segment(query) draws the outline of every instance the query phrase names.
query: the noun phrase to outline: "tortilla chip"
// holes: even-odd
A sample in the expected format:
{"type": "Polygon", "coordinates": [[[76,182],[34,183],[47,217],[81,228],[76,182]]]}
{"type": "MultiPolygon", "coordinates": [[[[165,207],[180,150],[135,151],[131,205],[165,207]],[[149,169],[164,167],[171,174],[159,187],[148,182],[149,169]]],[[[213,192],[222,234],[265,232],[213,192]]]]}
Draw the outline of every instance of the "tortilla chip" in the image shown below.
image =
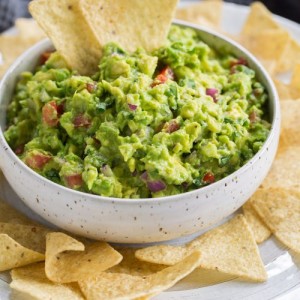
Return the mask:
{"type": "Polygon", "coordinates": [[[271,234],[270,230],[266,226],[257,214],[255,210],[253,208],[251,204],[251,201],[247,201],[243,206],[243,213],[250,228],[254,236],[255,240],[258,244],[263,242],[269,238],[271,234]]]}
{"type": "Polygon", "coordinates": [[[273,78],[273,80],[275,84],[278,94],[280,100],[283,101],[287,99],[291,99],[290,86],[286,84],[279,80],[275,78],[273,78]]]}
{"type": "Polygon", "coordinates": [[[149,295],[136,298],[133,299],[135,300],[146,300],[150,299],[158,294],[155,293],[154,295],[154,293],[149,295]]]}
{"type": "Polygon", "coordinates": [[[77,284],[74,283],[70,284],[60,284],[54,283],[47,279],[45,272],[45,267],[44,263],[40,263],[32,265],[26,267],[15,269],[11,271],[12,281],[10,287],[29,296],[29,297],[40,300],[52,300],[56,299],[63,300],[83,300],[84,298],[77,284]]]}
{"type": "MultiPolygon", "coordinates": [[[[251,4],[250,8],[250,12],[244,24],[241,32],[241,36],[245,36],[246,35],[251,36],[255,34],[255,33],[259,33],[265,30],[274,29],[281,29],[280,25],[275,21],[270,11],[260,2],[255,2],[251,4]]],[[[263,43],[266,44],[268,43],[263,43]]]]}
{"type": "MultiPolygon", "coordinates": [[[[300,98],[300,64],[296,64],[294,68],[292,77],[291,81],[290,86],[292,97],[292,98],[296,99],[300,98]]],[[[300,56],[300,52],[299,50],[299,54],[300,56]]]]}
{"type": "Polygon", "coordinates": [[[250,35],[242,35],[240,39],[240,43],[255,55],[261,59],[275,61],[284,53],[286,46],[290,40],[290,36],[288,32],[282,29],[271,29],[269,30],[265,30],[257,32],[254,32],[250,35]]]}
{"type": "Polygon", "coordinates": [[[98,65],[101,55],[101,48],[94,34],[88,25],[79,8],[79,0],[35,0],[29,3],[29,10],[35,19],[52,41],[57,50],[60,51],[64,58],[73,69],[84,75],[88,74],[90,75],[97,71],[98,65]]]}
{"type": "Polygon", "coordinates": [[[135,257],[135,253],[137,249],[133,248],[118,248],[116,249],[123,257],[122,261],[117,265],[107,270],[107,272],[114,273],[119,273],[128,274],[134,276],[145,276],[150,275],[159,271],[167,267],[165,265],[161,265],[155,264],[150,263],[139,260],[135,257]]]}
{"type": "Polygon", "coordinates": [[[44,255],[24,247],[18,243],[6,234],[0,233],[0,271],[9,270],[13,268],[22,266],[36,262],[42,261],[45,259],[44,255]]]}
{"type": "Polygon", "coordinates": [[[242,279],[254,281],[265,281],[267,277],[265,269],[260,257],[257,246],[251,231],[243,215],[239,215],[228,222],[206,233],[185,246],[181,247],[162,245],[150,247],[136,251],[136,257],[141,260],[161,264],[172,265],[180,260],[193,251],[198,250],[202,253],[200,268],[215,270],[231,275],[238,276],[242,279]]]}
{"type": "Polygon", "coordinates": [[[217,0],[207,0],[200,3],[192,4],[186,7],[178,8],[176,12],[176,18],[187,21],[193,23],[210,27],[217,29],[220,25],[221,16],[222,12],[223,5],[223,1],[217,0]]]}
{"type": "Polygon", "coordinates": [[[19,36],[26,38],[31,38],[37,41],[44,39],[46,36],[42,29],[39,26],[36,22],[35,20],[27,18],[20,18],[16,20],[15,25],[19,33],[19,36]]]}
{"type": "Polygon", "coordinates": [[[40,253],[45,253],[46,235],[50,230],[42,227],[25,225],[18,224],[4,223],[0,223],[0,232],[8,235],[19,243],[25,247],[40,253]]]}
{"type": "Polygon", "coordinates": [[[3,200],[0,197],[0,222],[5,223],[11,223],[27,225],[32,225],[34,226],[38,224],[28,218],[24,215],[11,206],[3,200]]]}
{"type": "Polygon", "coordinates": [[[183,260],[188,254],[188,244],[185,246],[178,246],[166,245],[162,244],[164,245],[151,246],[146,248],[140,249],[135,252],[135,256],[140,260],[147,262],[156,264],[169,265],[173,265],[183,260]]]}
{"type": "Polygon", "coordinates": [[[224,282],[235,280],[237,279],[237,276],[235,276],[219,272],[218,270],[211,270],[199,268],[198,268],[193,271],[193,272],[183,279],[181,280],[180,285],[183,286],[190,287],[195,286],[200,289],[203,287],[210,286],[217,284],[220,284],[224,282]]]}
{"type": "Polygon", "coordinates": [[[247,39],[251,39],[256,46],[256,52],[261,51],[265,54],[270,53],[270,57],[266,59],[271,59],[271,56],[276,56],[276,64],[274,70],[277,73],[290,71],[293,67],[295,63],[300,62],[300,46],[295,39],[292,38],[288,32],[276,22],[271,13],[261,2],[256,2],[251,5],[250,12],[241,32],[240,36],[247,39]],[[264,34],[269,31],[281,31],[281,35],[276,36],[274,32],[273,39],[271,34],[264,34]],[[271,49],[275,49],[272,53],[271,49]]]}
{"type": "Polygon", "coordinates": [[[271,60],[263,59],[258,57],[258,58],[260,62],[265,68],[271,76],[274,74],[276,66],[276,62],[275,60],[271,60]]]}
{"type": "Polygon", "coordinates": [[[151,275],[143,277],[139,276],[132,276],[127,274],[109,273],[105,272],[96,277],[81,281],[79,283],[81,290],[88,300],[115,299],[131,299],[145,296],[149,296],[149,294],[156,294],[165,290],[173,286],[177,282],[193,271],[199,264],[201,256],[200,252],[196,251],[188,256],[182,261],[173,266],[166,268],[161,271],[151,275]]]}
{"type": "Polygon", "coordinates": [[[238,215],[226,223],[206,233],[197,239],[188,244],[188,250],[191,251],[198,248],[202,254],[200,268],[215,270],[231,275],[238,276],[242,279],[261,282],[267,280],[267,275],[251,230],[246,220],[243,215],[238,215]]]}
{"type": "Polygon", "coordinates": [[[24,38],[24,39],[17,36],[0,36],[0,78],[1,78],[9,67],[15,60],[15,59],[36,42],[37,41],[30,39],[32,38],[24,38]]]}
{"type": "Polygon", "coordinates": [[[282,142],[279,149],[270,171],[265,179],[262,184],[262,187],[267,188],[273,187],[290,188],[300,188],[300,184],[299,180],[300,176],[300,159],[299,161],[300,146],[296,146],[286,147],[285,143],[282,142]]]}
{"type": "Polygon", "coordinates": [[[298,99],[297,101],[293,100],[287,100],[280,103],[282,120],[281,118],[281,127],[280,146],[281,148],[285,146],[286,147],[291,147],[292,145],[296,146],[299,145],[300,139],[300,102],[298,99]]]}
{"type": "Polygon", "coordinates": [[[158,0],[147,1],[133,0],[116,0],[112,1],[98,0],[81,0],[80,5],[83,13],[89,25],[93,30],[99,42],[103,45],[109,42],[117,42],[125,49],[129,51],[135,51],[139,46],[149,51],[156,49],[164,45],[168,34],[178,0],[166,0],[162,1],[158,0]]]}
{"type": "Polygon", "coordinates": [[[251,199],[254,208],[276,237],[279,240],[284,244],[296,252],[300,254],[300,191],[294,189],[272,188],[267,189],[261,189],[257,191],[251,199]]]}
{"type": "Polygon", "coordinates": [[[285,72],[292,71],[295,65],[295,64],[300,63],[300,45],[296,40],[292,39],[291,38],[283,54],[278,59],[277,65],[276,68],[276,72],[285,72]]]}
{"type": "Polygon", "coordinates": [[[117,264],[122,260],[122,256],[108,244],[103,242],[96,242],[84,245],[84,244],[63,233],[56,232],[54,233],[48,233],[46,240],[46,256],[45,269],[47,277],[54,282],[63,283],[73,282],[85,279],[89,277],[95,276],[107,269],[108,269],[117,264]]]}

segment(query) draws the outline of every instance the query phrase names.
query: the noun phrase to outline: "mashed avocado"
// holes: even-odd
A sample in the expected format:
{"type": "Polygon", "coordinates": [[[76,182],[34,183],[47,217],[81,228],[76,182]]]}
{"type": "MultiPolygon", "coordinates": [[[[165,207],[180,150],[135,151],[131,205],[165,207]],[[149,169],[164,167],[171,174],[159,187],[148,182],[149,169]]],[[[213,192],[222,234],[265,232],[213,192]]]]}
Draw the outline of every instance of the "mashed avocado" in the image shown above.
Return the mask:
{"type": "Polygon", "coordinates": [[[110,43],[105,46],[98,73],[90,77],[82,76],[68,69],[60,55],[54,52],[34,73],[24,72],[17,85],[14,97],[8,108],[8,128],[5,133],[6,140],[19,157],[30,167],[40,174],[55,182],[80,191],[106,196],[125,198],[161,197],[193,190],[218,180],[237,170],[258,151],[268,136],[270,125],[265,119],[266,114],[264,105],[268,98],[265,88],[258,82],[254,71],[248,67],[246,61],[226,53],[219,53],[200,40],[194,30],[172,26],[168,39],[168,45],[150,54],[139,48],[133,53],[127,53],[118,45],[110,43]]]}

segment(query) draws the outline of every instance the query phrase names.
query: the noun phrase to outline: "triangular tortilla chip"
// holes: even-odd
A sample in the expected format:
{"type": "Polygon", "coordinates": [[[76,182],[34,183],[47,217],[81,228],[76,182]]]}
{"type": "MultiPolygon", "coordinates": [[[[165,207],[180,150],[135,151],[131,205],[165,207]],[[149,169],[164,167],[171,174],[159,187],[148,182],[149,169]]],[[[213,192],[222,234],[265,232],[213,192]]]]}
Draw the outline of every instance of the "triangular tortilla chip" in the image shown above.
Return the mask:
{"type": "Polygon", "coordinates": [[[300,254],[300,191],[294,189],[270,188],[268,189],[260,189],[255,193],[251,199],[251,203],[256,211],[264,221],[276,237],[284,244],[296,252],[300,254]]]}
{"type": "Polygon", "coordinates": [[[98,65],[101,55],[101,48],[93,32],[88,25],[79,8],[78,4],[79,0],[35,0],[29,3],[29,9],[32,15],[48,36],[52,41],[57,50],[60,51],[63,56],[70,66],[81,74],[92,74],[98,69],[98,65]]]}
{"type": "Polygon", "coordinates": [[[263,242],[269,238],[271,234],[271,232],[266,225],[265,225],[251,205],[251,201],[247,201],[243,206],[243,213],[252,232],[254,236],[255,240],[258,244],[263,242]]]}
{"type": "MultiPolygon", "coordinates": [[[[33,221],[31,220],[21,213],[0,198],[0,222],[5,223],[10,223],[28,225],[38,225],[33,221]]],[[[1,177],[0,179],[1,181],[1,177]]]]}
{"type": "Polygon", "coordinates": [[[206,0],[199,3],[192,4],[186,7],[179,8],[177,9],[175,17],[178,19],[184,20],[193,23],[213,28],[217,29],[220,25],[222,11],[223,5],[223,1],[217,0],[206,0]]]}
{"type": "Polygon", "coordinates": [[[250,35],[241,35],[240,39],[240,43],[255,55],[261,59],[268,60],[272,60],[276,61],[283,54],[288,43],[290,39],[290,36],[288,32],[282,29],[270,29],[268,30],[263,30],[258,32],[254,32],[250,35]]]}
{"type": "Polygon", "coordinates": [[[46,36],[42,29],[39,26],[35,20],[27,18],[18,18],[15,23],[16,28],[18,29],[19,35],[20,36],[24,38],[31,38],[36,40],[37,41],[44,39],[46,36]]]}
{"type": "Polygon", "coordinates": [[[202,254],[200,268],[215,270],[228,274],[238,276],[243,279],[254,281],[265,281],[267,277],[265,269],[260,257],[257,246],[251,231],[243,215],[239,215],[228,222],[206,233],[183,247],[168,246],[164,245],[150,247],[145,249],[137,250],[136,254],[137,258],[149,262],[170,265],[176,263],[182,259],[192,251],[199,250],[202,254]]]}
{"type": "Polygon", "coordinates": [[[287,147],[284,141],[285,140],[281,140],[280,146],[277,154],[270,171],[263,182],[261,187],[267,188],[271,187],[294,188],[299,188],[300,186],[299,177],[300,179],[300,159],[299,161],[300,146],[287,147]]]}
{"type": "Polygon", "coordinates": [[[31,38],[21,38],[17,36],[0,36],[0,78],[2,77],[8,68],[15,60],[15,59],[31,46],[36,42],[36,40],[31,38]]]}
{"type": "Polygon", "coordinates": [[[274,74],[274,71],[276,67],[276,62],[275,60],[271,60],[263,59],[258,57],[259,60],[271,76],[274,74]]]}
{"type": "Polygon", "coordinates": [[[280,103],[281,113],[281,130],[280,143],[280,147],[288,147],[295,146],[299,145],[300,139],[300,100],[287,100],[280,103]]]}
{"type": "Polygon", "coordinates": [[[11,274],[12,276],[12,281],[10,285],[11,288],[23,293],[34,299],[43,300],[52,300],[56,299],[63,300],[85,300],[81,292],[77,283],[67,284],[59,284],[51,282],[45,275],[45,267],[44,263],[38,263],[25,267],[12,270],[11,274]]]}
{"type": "Polygon", "coordinates": [[[147,262],[146,262],[139,260],[135,257],[135,253],[137,249],[133,248],[118,248],[116,249],[123,257],[123,258],[121,262],[115,266],[107,270],[107,272],[114,273],[119,273],[128,274],[134,276],[147,276],[162,270],[167,267],[164,265],[154,264],[147,262]]]}
{"type": "Polygon", "coordinates": [[[101,45],[111,42],[118,42],[125,50],[132,51],[136,50],[139,46],[149,51],[156,49],[165,44],[167,36],[175,11],[178,0],[166,0],[162,1],[158,0],[147,1],[133,0],[116,0],[112,1],[98,0],[81,0],[80,5],[85,18],[89,24],[101,45]]]}
{"type": "Polygon", "coordinates": [[[18,224],[6,223],[0,223],[0,232],[8,235],[19,243],[23,246],[27,248],[41,253],[45,253],[46,235],[50,230],[43,227],[34,226],[18,224]]]}
{"type": "Polygon", "coordinates": [[[292,39],[291,38],[284,52],[278,59],[277,65],[275,71],[279,73],[281,72],[285,72],[292,71],[295,65],[295,64],[300,63],[300,45],[296,40],[292,39]]]}
{"type": "Polygon", "coordinates": [[[289,34],[286,30],[279,25],[273,17],[270,11],[260,2],[254,2],[250,8],[250,12],[245,22],[239,38],[248,40],[248,43],[256,44],[257,51],[255,52],[259,53],[259,45],[262,52],[259,56],[261,57],[269,51],[271,56],[265,55],[265,59],[270,60],[275,55],[275,61],[274,72],[280,73],[281,72],[286,72],[292,69],[299,55],[300,50],[300,46],[289,34]],[[282,36],[272,37],[269,33],[265,38],[264,36],[267,31],[282,31],[282,36]],[[273,47],[276,51],[270,51],[273,47]],[[281,53],[281,55],[276,55],[281,53]]]}
{"type": "MultiPolygon", "coordinates": [[[[299,63],[295,65],[292,76],[290,85],[289,86],[291,90],[292,98],[296,99],[300,98],[300,63],[299,63]]],[[[300,56],[300,52],[299,50],[299,54],[300,56]]],[[[299,59],[300,61],[300,58],[299,59]]]]}
{"type": "Polygon", "coordinates": [[[43,254],[36,252],[24,247],[18,243],[6,234],[0,234],[0,272],[3,271],[22,266],[36,262],[42,261],[46,258],[43,254]]]}
{"type": "Polygon", "coordinates": [[[241,36],[245,36],[246,35],[250,36],[256,33],[260,33],[264,30],[275,29],[281,29],[280,25],[275,21],[270,11],[260,2],[255,2],[251,4],[249,14],[244,24],[241,32],[241,36]]]}
{"type": "Polygon", "coordinates": [[[291,94],[289,85],[288,85],[281,81],[275,78],[273,78],[273,80],[275,84],[278,94],[280,100],[282,101],[288,99],[292,99],[291,94]]]}
{"type": "Polygon", "coordinates": [[[191,254],[182,261],[173,266],[166,268],[161,271],[151,275],[142,277],[140,276],[132,276],[127,274],[113,273],[109,273],[105,272],[96,277],[79,282],[80,287],[87,300],[126,299],[132,299],[145,296],[149,296],[149,294],[156,294],[165,290],[171,287],[181,279],[189,274],[199,265],[201,255],[197,250],[191,254]]]}
{"type": "Polygon", "coordinates": [[[74,282],[95,276],[107,269],[108,269],[117,264],[122,260],[122,256],[108,244],[104,242],[96,242],[85,245],[71,237],[63,233],[55,232],[47,235],[46,242],[46,254],[45,269],[47,277],[54,282],[63,283],[74,282]]]}

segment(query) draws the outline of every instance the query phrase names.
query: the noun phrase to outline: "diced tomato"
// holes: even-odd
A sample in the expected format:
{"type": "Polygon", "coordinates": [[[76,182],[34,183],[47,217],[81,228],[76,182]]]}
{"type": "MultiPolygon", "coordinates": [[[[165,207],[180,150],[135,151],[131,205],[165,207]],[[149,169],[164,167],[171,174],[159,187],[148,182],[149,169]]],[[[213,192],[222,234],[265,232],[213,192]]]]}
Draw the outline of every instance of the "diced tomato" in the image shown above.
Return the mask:
{"type": "Polygon", "coordinates": [[[232,61],[230,64],[230,67],[233,67],[237,65],[243,65],[247,66],[248,63],[246,59],[242,57],[241,57],[237,59],[232,61]]]}
{"type": "Polygon", "coordinates": [[[203,179],[202,179],[205,184],[210,184],[214,182],[215,182],[215,177],[213,173],[209,172],[207,172],[203,177],[203,179]]]}
{"type": "Polygon", "coordinates": [[[97,85],[94,83],[86,83],[86,89],[91,93],[97,89],[97,85]]]}
{"type": "Polygon", "coordinates": [[[58,107],[55,101],[50,101],[43,106],[42,111],[42,118],[44,123],[51,127],[54,127],[58,125],[59,119],[58,107]]]}
{"type": "Polygon", "coordinates": [[[57,105],[57,111],[59,116],[60,116],[64,113],[65,109],[65,103],[60,103],[62,104],[57,105]]]}
{"type": "Polygon", "coordinates": [[[161,70],[161,71],[156,77],[154,80],[154,81],[151,86],[153,87],[157,85],[165,83],[168,79],[174,80],[175,78],[173,70],[168,66],[165,67],[165,68],[161,70]]]}
{"type": "Polygon", "coordinates": [[[82,176],[81,174],[75,174],[71,175],[65,176],[65,180],[68,187],[72,188],[76,188],[81,187],[83,183],[82,176]]]}
{"type": "Polygon", "coordinates": [[[241,57],[241,58],[236,59],[238,60],[233,60],[230,64],[230,73],[233,74],[236,72],[236,66],[241,65],[247,66],[248,64],[247,60],[246,59],[241,57]]]}
{"type": "Polygon", "coordinates": [[[42,153],[36,153],[34,154],[30,154],[27,158],[26,156],[25,163],[31,168],[41,170],[45,165],[51,158],[51,156],[50,155],[46,155],[42,153]]]}
{"type": "Polygon", "coordinates": [[[17,146],[14,151],[16,153],[14,154],[21,155],[24,151],[24,146],[26,145],[22,144],[18,146],[17,146]]]}
{"type": "Polygon", "coordinates": [[[176,120],[171,120],[171,121],[165,124],[164,128],[166,132],[171,133],[177,131],[180,127],[180,126],[177,122],[176,120]]]}
{"type": "Polygon", "coordinates": [[[46,52],[42,53],[40,57],[40,61],[41,65],[45,64],[46,62],[49,58],[52,53],[53,52],[46,52]]]}
{"type": "Polygon", "coordinates": [[[75,128],[82,127],[88,128],[91,124],[91,121],[86,117],[82,114],[80,114],[74,117],[76,118],[73,119],[73,123],[75,127],[75,128]]]}

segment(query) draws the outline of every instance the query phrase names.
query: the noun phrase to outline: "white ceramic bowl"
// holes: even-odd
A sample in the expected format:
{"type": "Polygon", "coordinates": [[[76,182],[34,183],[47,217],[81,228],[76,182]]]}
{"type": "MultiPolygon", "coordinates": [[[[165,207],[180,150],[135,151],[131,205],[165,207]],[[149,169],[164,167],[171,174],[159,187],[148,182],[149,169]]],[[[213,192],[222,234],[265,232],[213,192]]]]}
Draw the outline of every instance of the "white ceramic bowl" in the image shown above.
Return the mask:
{"type": "Polygon", "coordinates": [[[209,45],[219,49],[229,50],[238,57],[246,58],[251,68],[255,70],[259,79],[265,86],[269,94],[269,110],[272,127],[269,135],[263,147],[255,156],[236,172],[217,182],[193,191],[177,195],[160,198],[134,200],[103,197],[84,193],[69,189],[54,183],[39,175],[24,164],[14,153],[10,148],[4,138],[5,120],[6,107],[10,101],[19,74],[26,70],[33,70],[36,65],[41,53],[54,47],[49,40],[45,40],[35,45],[15,61],[2,80],[0,86],[0,166],[7,180],[22,200],[34,211],[48,221],[70,232],[92,238],[121,243],[147,243],[168,240],[188,235],[205,228],[221,220],[236,211],[253,194],[265,177],[273,161],[277,148],[280,129],[280,119],[279,102],[276,90],[269,76],[261,65],[250,53],[234,42],[220,35],[203,28],[185,22],[177,21],[176,23],[197,29],[200,35],[209,45]]]}

